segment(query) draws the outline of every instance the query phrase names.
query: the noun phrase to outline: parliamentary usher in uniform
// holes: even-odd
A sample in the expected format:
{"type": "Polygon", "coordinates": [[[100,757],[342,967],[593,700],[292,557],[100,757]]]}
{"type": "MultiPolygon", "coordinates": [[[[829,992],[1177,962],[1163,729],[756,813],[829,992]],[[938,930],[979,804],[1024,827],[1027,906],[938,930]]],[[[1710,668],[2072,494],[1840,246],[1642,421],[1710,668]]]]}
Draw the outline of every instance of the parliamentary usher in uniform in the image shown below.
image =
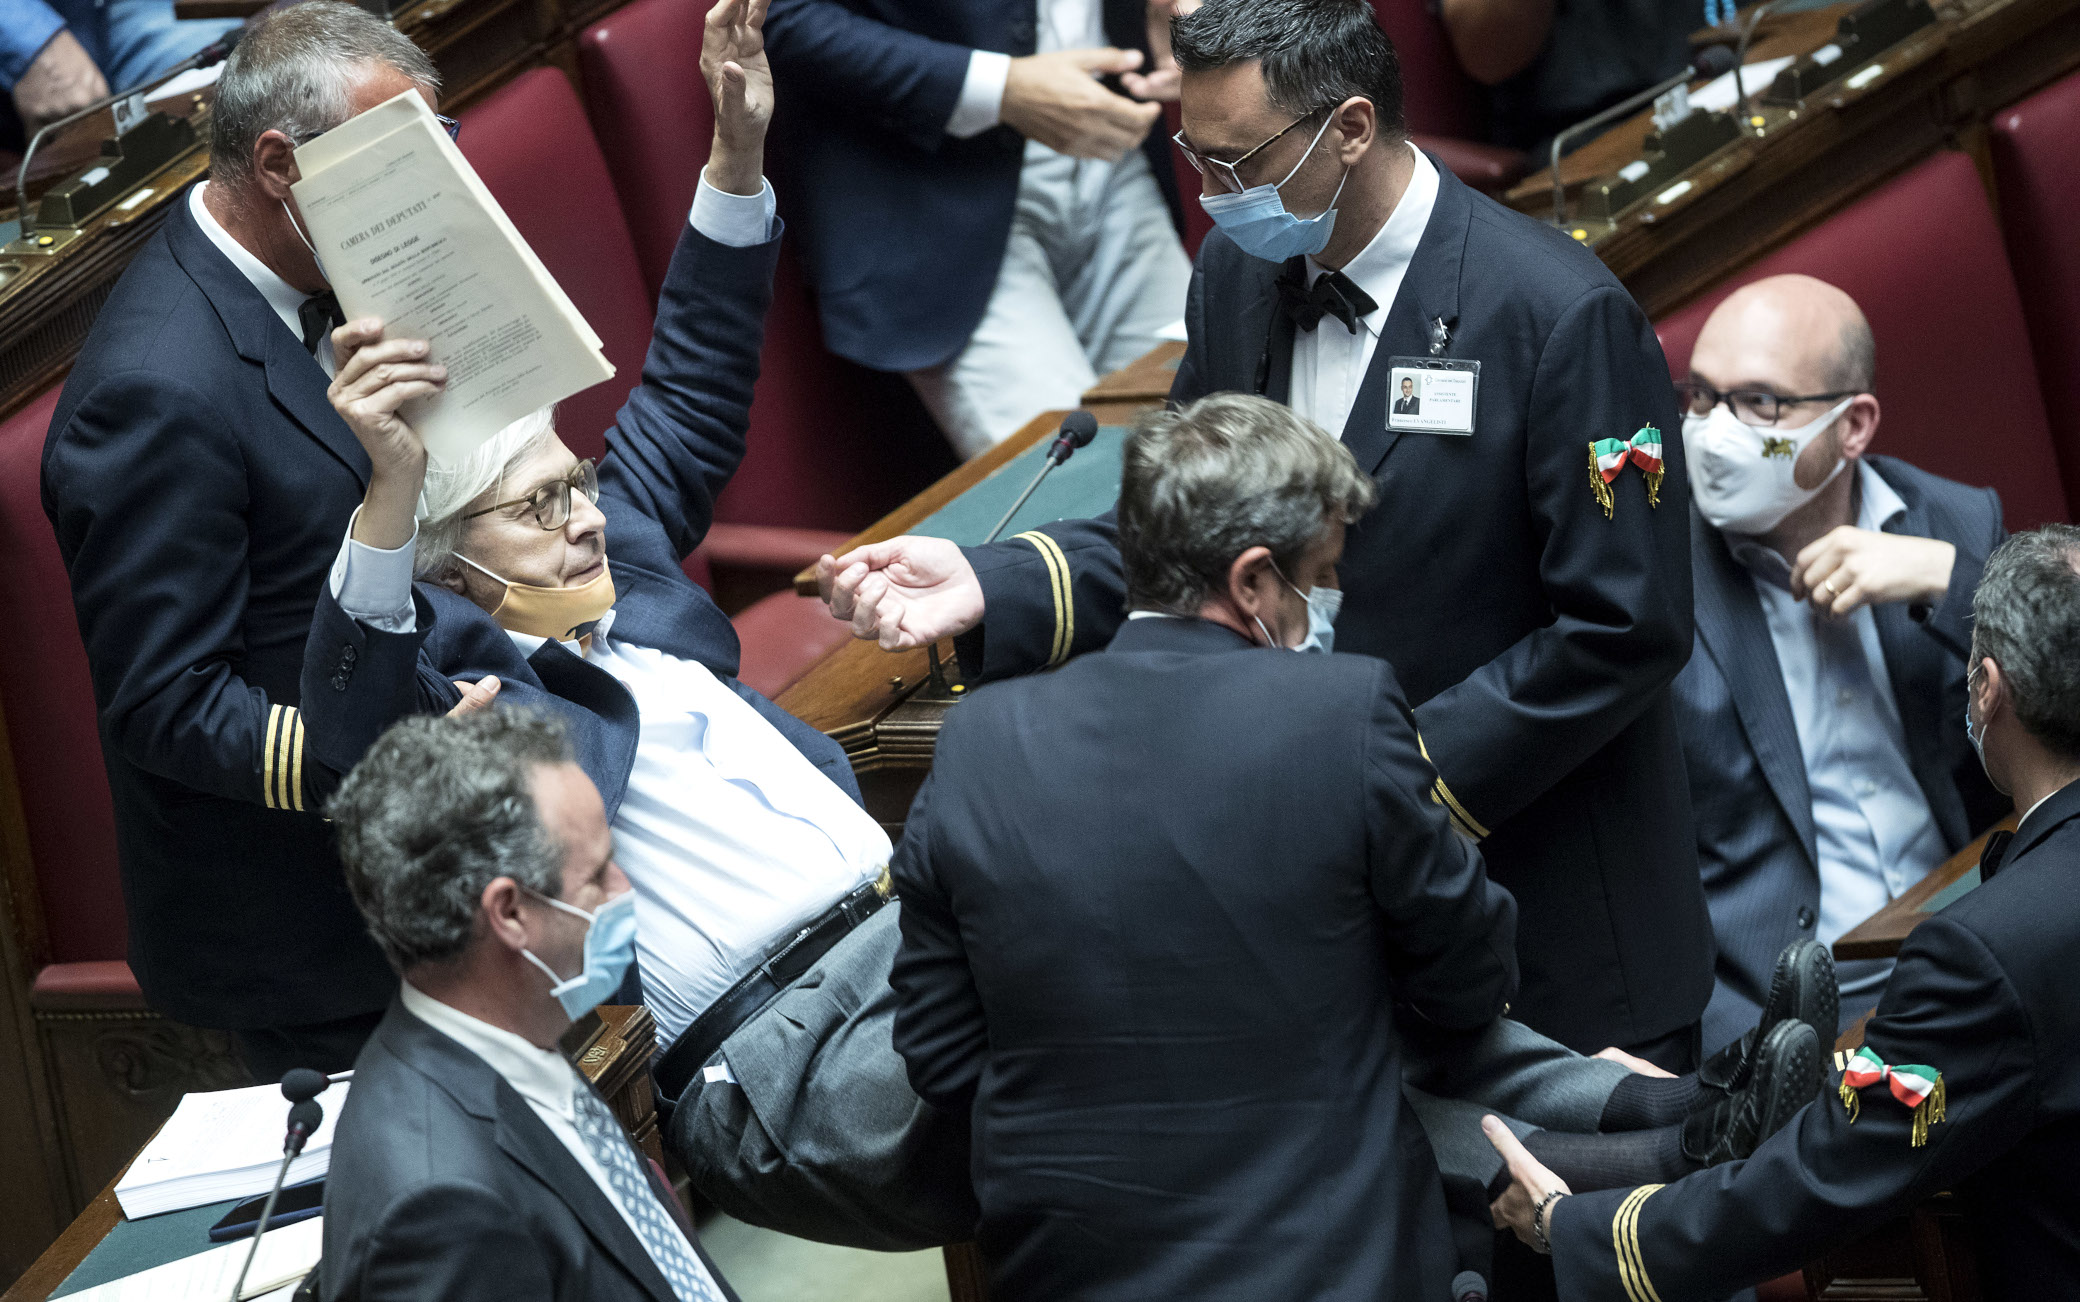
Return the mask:
{"type": "Polygon", "coordinates": [[[298,689],[313,609],[340,537],[366,489],[369,459],[327,401],[327,375],[263,295],[205,234],[185,198],[126,270],[91,331],[62,394],[43,453],[43,498],[66,565],[95,689],[129,924],[129,962],[152,1008],[188,1024],[231,1029],[305,1025],[380,1011],[397,985],[350,900],[310,777],[298,689]]]}
{"type": "MultiPolygon", "coordinates": [[[[1687,491],[1674,395],[1652,327],[1614,276],[1569,238],[1473,192],[1440,166],[1435,204],[1392,306],[1341,438],[1381,487],[1380,504],[1347,535],[1336,647],[1388,659],[1404,687],[1437,777],[1430,791],[1520,904],[1521,1021],[1578,1050],[1643,1043],[1696,1023],[1711,992],[1710,932],[1699,883],[1684,771],[1668,689],[1692,642],[1687,491]],[[1389,428],[1393,358],[1480,362],[1471,435],[1389,428]],[[1659,431],[1667,472],[1654,480],[1632,464],[1591,483],[1592,442],[1630,439],[1649,425],[1659,431]]],[[[1123,619],[1123,584],[1112,515],[1062,523],[968,552],[986,594],[986,624],[959,642],[963,669],[985,680],[1040,668],[1106,644],[1123,619]]],[[[1190,342],[1170,396],[1179,405],[1218,391],[1257,392],[1288,401],[1295,327],[1279,309],[1278,278],[1301,272],[1247,256],[1216,230],[1201,249],[1186,315],[1190,342]]]]}

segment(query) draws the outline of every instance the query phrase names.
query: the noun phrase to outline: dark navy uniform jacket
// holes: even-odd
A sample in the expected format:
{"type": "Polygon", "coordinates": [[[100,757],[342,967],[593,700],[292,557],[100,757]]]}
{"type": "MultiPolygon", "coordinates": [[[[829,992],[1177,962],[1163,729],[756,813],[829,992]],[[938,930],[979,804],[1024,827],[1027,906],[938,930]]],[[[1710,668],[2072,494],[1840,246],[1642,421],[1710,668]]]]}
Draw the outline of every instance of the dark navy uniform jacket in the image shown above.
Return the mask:
{"type": "MultiPolygon", "coordinates": [[[[782,186],[800,234],[808,277],[817,292],[825,340],[833,352],[878,370],[902,371],[937,365],[961,350],[979,323],[996,281],[1011,227],[1026,138],[1003,124],[963,140],[944,131],[958,100],[973,49],[1025,56],[1037,51],[1038,0],[772,0],[765,37],[782,100],[774,126],[790,168],[782,186]]],[[[1113,46],[1148,53],[1144,0],[1103,0],[1104,33],[1113,46]]],[[[1158,186],[1175,207],[1177,184],[1161,120],[1142,145],[1158,186]]]]}
{"type": "MultiPolygon", "coordinates": [[[[1767,622],[1749,571],[1734,559],[1722,535],[1692,511],[1697,648],[1673,686],[1698,834],[1698,856],[1717,945],[1717,983],[1704,1021],[1707,1047],[1727,1043],[1755,1024],[1779,952],[1794,940],[1813,938],[1821,891],[1810,791],[1800,742],[1767,622]]],[[[1908,764],[1928,802],[1937,830],[1952,853],[2008,812],[2009,802],[1993,790],[1963,732],[1965,657],[1970,635],[1970,600],[1989,552],[2005,538],[1999,501],[1993,490],[1953,483],[1891,457],[1871,456],[1868,464],[1901,498],[1907,508],[1887,532],[1949,541],[1957,548],[1948,596],[1934,607],[1917,612],[1901,602],[1875,607],[1873,613],[1906,743],[1908,764]]]]}
{"type": "Polygon", "coordinates": [[[183,198],[123,274],[70,372],[43,452],[43,499],[66,565],[95,690],[128,918],[130,965],[153,1008],[187,1023],[228,1029],[304,1024],[381,1010],[396,984],[351,904],[311,784],[298,684],[314,603],[369,472],[366,455],[326,400],[327,376],[261,294],[202,232],[183,198]]]}
{"type": "MultiPolygon", "coordinates": [[[[1639,307],[1595,257],[1561,234],[1469,190],[1441,166],[1435,204],[1341,438],[1381,487],[1380,504],[1347,535],[1336,647],[1387,658],[1405,688],[1436,776],[1423,779],[1521,906],[1519,1019],[1579,1051],[1639,1043],[1697,1022],[1711,991],[1710,941],[1669,684],[1689,654],[1692,639],[1687,487],[1676,404],[1660,346],[1639,307]],[[1470,437],[1388,430],[1390,357],[1426,355],[1438,320],[1450,330],[1444,357],[1480,360],[1475,430],[1470,437]],[[1641,471],[1627,467],[1611,485],[1614,512],[1607,519],[1590,485],[1590,442],[1631,436],[1646,424],[1660,429],[1667,466],[1655,507],[1641,471]]],[[[986,594],[985,626],[960,644],[963,671],[989,679],[1040,667],[1105,644],[1123,616],[1123,586],[1112,517],[1061,524],[969,552],[986,594]]],[[[1294,328],[1276,308],[1279,266],[1247,256],[1216,231],[1202,246],[1186,311],[1190,342],[1170,397],[1180,404],[1219,390],[1287,395],[1294,328]]]]}
{"type": "Polygon", "coordinates": [[[1726,1296],[1737,1288],[1792,1271],[1821,1251],[1910,1210],[1929,1195],[1953,1189],[1966,1210],[1987,1299],[2080,1299],[2080,1197],[2072,1175],[2080,1163],[2080,1000],[2074,999],[2073,958],[2080,950],[2080,783],[2073,783],[2032,811],[1998,860],[1997,874],[1912,930],[1865,1037],[1887,1065],[1926,1065],[1943,1073],[1946,1115],[1913,1147],[1913,1113],[1878,1084],[1863,1089],[1854,1123],[1832,1086],[1744,1162],[1728,1163],[1670,1185],[1595,1192],[1562,1199],[1552,1210],[1554,1260],[1562,1298],[1673,1302],[1726,1296]]]}
{"type": "MultiPolygon", "coordinates": [[[[857,786],[841,747],[736,680],[740,644],[726,614],[680,568],[713,521],[714,501],[741,462],[780,233],[762,245],[734,249],[688,228],[683,232],[666,279],[641,383],[617,415],[599,471],[608,563],[617,590],[612,636],[703,664],[746,700],[840,787],[858,799],[857,786]]],[[[415,629],[407,634],[378,631],[347,616],[327,587],[310,630],[303,680],[313,767],[328,790],[391,723],[411,713],[444,712],[460,700],[451,680],[500,677],[499,705],[553,713],[567,724],[580,764],[601,792],[610,821],[623,796],[640,732],[636,702],[620,681],[553,641],[528,656],[482,608],[442,586],[414,584],[415,629]]],[[[337,555],[344,525],[327,553],[337,555]]]]}
{"type": "Polygon", "coordinates": [[[899,996],[893,1038],[923,1099],[973,1116],[973,1167],[993,1299],[1443,1299],[1456,1266],[1434,1156],[1402,1097],[1395,1006],[1448,1028],[1477,1028],[1505,1012],[1515,984],[1513,903],[1424,793],[1429,777],[1393,669],[1373,658],[1265,649],[1210,621],[1155,618],[1128,622],[1108,648],[1053,673],[986,686],[949,712],[892,866],[904,939],[889,980],[899,996]]]}

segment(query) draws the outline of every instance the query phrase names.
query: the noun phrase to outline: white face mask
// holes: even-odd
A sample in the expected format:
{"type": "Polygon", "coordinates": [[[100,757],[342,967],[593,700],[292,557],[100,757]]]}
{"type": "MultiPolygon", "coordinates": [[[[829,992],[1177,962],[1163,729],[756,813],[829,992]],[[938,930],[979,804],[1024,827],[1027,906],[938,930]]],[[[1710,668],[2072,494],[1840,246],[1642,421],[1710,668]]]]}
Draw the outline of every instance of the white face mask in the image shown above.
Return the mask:
{"type": "Polygon", "coordinates": [[[1806,447],[1832,424],[1854,399],[1845,398],[1811,423],[1792,429],[1751,426],[1738,420],[1723,402],[1705,416],[1686,416],[1683,429],[1692,496],[1705,520],[1721,531],[1748,535],[1765,533],[1818,494],[1848,463],[1840,458],[1821,483],[1809,489],[1797,486],[1793,469],[1806,447]]]}

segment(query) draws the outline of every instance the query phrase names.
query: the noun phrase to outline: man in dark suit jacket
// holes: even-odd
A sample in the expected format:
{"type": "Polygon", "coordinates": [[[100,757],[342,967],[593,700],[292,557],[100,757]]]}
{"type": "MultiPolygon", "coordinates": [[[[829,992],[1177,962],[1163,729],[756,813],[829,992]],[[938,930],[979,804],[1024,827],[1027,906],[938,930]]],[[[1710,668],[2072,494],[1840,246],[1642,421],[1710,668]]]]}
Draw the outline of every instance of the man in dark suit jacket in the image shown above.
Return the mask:
{"type": "Polygon", "coordinates": [[[950,713],[894,863],[904,942],[890,979],[899,996],[895,1041],[925,1099],[972,1115],[981,1243],[995,1299],[1443,1298],[1456,1266],[1432,1151],[1403,1098],[1395,1010],[1447,1031],[1486,1027],[1515,990],[1514,905],[1424,792],[1429,773],[1392,668],[1371,657],[1298,654],[1333,583],[1346,522],[1369,505],[1375,489],[1346,451],[1317,428],[1260,399],[1225,395],[1148,423],[1129,439],[1121,508],[1135,615],[1108,648],[1053,673],[988,686],[950,713]]]}
{"type": "Polygon", "coordinates": [[[958,450],[971,456],[1016,431],[1036,411],[1073,405],[1097,377],[1147,352],[1182,312],[1190,269],[1175,229],[1175,179],[1155,100],[1177,95],[1162,28],[1174,0],[773,0],[768,20],[772,62],[784,93],[777,153],[829,348],[863,366],[906,374],[958,450]]]}
{"type": "Polygon", "coordinates": [[[308,779],[299,680],[312,611],[333,545],[364,490],[369,461],[325,399],[330,355],[323,335],[338,309],[292,215],[293,146],[338,122],[313,106],[344,103],[348,115],[415,87],[431,99],[438,81],[429,60],[403,35],[348,4],[312,3],[255,20],[218,82],[210,181],[192,190],[124,272],[68,377],[43,454],[43,500],[60,544],[94,681],[123,875],[132,968],[152,1007],[185,1023],[232,1030],[245,1066],[267,1081],[293,1066],[344,1069],[374,1025],[396,984],[353,913],[308,779]],[[312,82],[278,74],[289,56],[312,82]]]}
{"type": "MultiPolygon", "coordinates": [[[[1648,321],[1603,264],[1569,238],[1474,193],[1409,146],[1399,126],[1398,86],[1379,77],[1392,55],[1361,0],[1213,0],[1172,28],[1184,75],[1184,127],[1215,194],[1233,160],[1260,149],[1240,179],[1252,186],[1290,174],[1281,202],[1295,212],[1337,217],[1320,255],[1279,264],[1249,254],[1218,230],[1201,250],[1173,404],[1218,391],[1264,392],[1336,431],[1380,487],[1380,504],[1350,531],[1335,646],[1384,657],[1395,666],[1436,773],[1424,785],[1520,905],[1521,1021],[1585,1053],[1616,1044],[1678,1072],[1694,1064],[1696,1025],[1710,992],[1709,938],[1668,684],[1687,656],[1692,635],[1682,452],[1666,367],[1648,321]],[[1424,392],[1434,417],[1440,382],[1463,386],[1471,432],[1393,428],[1387,386],[1394,365],[1435,367],[1424,392]],[[1335,107],[1325,145],[1303,148],[1323,102],[1335,107]],[[1606,439],[1622,450],[1609,474],[1591,472],[1606,439]]],[[[934,540],[895,539],[821,566],[834,610],[890,648],[959,633],[962,673],[984,681],[1053,664],[1108,642],[1125,612],[1115,525],[1111,517],[1057,524],[968,552],[934,540]]]]}
{"type": "Polygon", "coordinates": [[[2080,1204],[2070,1179],[2080,1151],[2080,1008],[2072,996],[2072,962],[2080,931],[2080,659],[2080,527],[2053,525],[2009,539],[1988,560],[1975,597],[1967,719],[1991,781],[2025,812],[2015,833],[1990,842],[1980,868],[1985,882],[1913,929],[1858,1053],[1846,1060],[1841,1081],[1747,1159],[1667,1184],[1571,1196],[1504,1138],[1515,1180],[1497,1209],[1523,1237],[1549,1236],[1563,1298],[1676,1301],[1714,1297],[1794,1269],[1817,1253],[1904,1213],[1938,1191],[1953,1190],[1966,1213],[1987,1298],[2080,1299],[2080,1204]],[[1542,1225],[1533,1223],[1536,1203],[1554,1193],[1542,1225]]]}
{"type": "Polygon", "coordinates": [[[599,794],[579,766],[559,724],[521,711],[496,709],[460,719],[416,719],[393,730],[342,787],[334,804],[347,878],[368,925],[403,979],[397,998],[361,1055],[335,1133],[326,1185],[322,1296],[329,1302],[541,1298],[563,1302],[735,1302],[658,1172],[630,1142],[604,1102],[558,1049],[558,1038],[616,986],[633,953],[633,903],[599,794]]]}
{"type": "MultiPolygon", "coordinates": [[[[1960,732],[1970,600],[1986,556],[2004,537],[1997,495],[1938,478],[1893,458],[1868,455],[1881,415],[1870,390],[1874,352],[1869,326],[1846,293],[1806,276],[1776,276],[1742,288],[1714,312],[1695,345],[1685,394],[1695,507],[1691,528],[1698,647],[1673,687],[1698,832],[1698,855],[1716,939],[1718,982],[1704,1022],[1707,1046],[1726,1045],[1754,1024],[1780,950],[1800,938],[1829,945],[2007,812],[1960,732]],[[1790,455],[1768,456],[1769,439],[1790,455]]],[[[1845,1026],[1874,1005],[1891,963],[1875,960],[1839,965],[1845,1026]]]]}
{"type": "Polygon", "coordinates": [[[1414,383],[1412,379],[1402,379],[1400,397],[1396,400],[1393,410],[1395,414],[1420,414],[1420,398],[1414,393],[1414,383]]]}

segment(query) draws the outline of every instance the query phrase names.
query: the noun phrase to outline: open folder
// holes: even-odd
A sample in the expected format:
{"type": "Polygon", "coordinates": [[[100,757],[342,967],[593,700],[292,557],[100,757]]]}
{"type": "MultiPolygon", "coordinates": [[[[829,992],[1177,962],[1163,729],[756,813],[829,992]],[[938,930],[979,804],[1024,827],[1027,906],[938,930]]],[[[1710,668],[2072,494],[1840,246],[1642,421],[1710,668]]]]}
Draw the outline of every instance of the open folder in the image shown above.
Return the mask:
{"type": "Polygon", "coordinates": [[[528,245],[416,91],[406,91],[311,140],[295,151],[301,177],[292,188],[323,270],[349,320],[370,315],[384,320],[386,336],[428,339],[431,358],[449,368],[445,391],[405,406],[402,415],[421,435],[433,460],[457,461],[513,420],[614,376],[599,339],[528,245]]]}

